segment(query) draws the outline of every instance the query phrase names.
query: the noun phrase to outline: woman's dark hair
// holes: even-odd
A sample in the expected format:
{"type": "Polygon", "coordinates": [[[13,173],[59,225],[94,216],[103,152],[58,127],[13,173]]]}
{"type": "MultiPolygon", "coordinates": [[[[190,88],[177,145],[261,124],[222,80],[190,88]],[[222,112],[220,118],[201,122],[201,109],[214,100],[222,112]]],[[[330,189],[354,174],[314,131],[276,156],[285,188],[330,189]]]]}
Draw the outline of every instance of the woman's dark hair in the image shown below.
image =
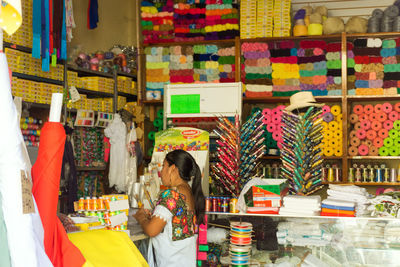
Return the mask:
{"type": "Polygon", "coordinates": [[[175,150],[168,153],[165,159],[170,166],[175,165],[179,172],[181,178],[186,181],[189,181],[193,178],[192,186],[191,187],[195,202],[195,212],[197,219],[197,224],[202,224],[204,220],[205,201],[202,189],[201,178],[201,172],[199,167],[192,156],[187,152],[183,150],[175,150]]]}

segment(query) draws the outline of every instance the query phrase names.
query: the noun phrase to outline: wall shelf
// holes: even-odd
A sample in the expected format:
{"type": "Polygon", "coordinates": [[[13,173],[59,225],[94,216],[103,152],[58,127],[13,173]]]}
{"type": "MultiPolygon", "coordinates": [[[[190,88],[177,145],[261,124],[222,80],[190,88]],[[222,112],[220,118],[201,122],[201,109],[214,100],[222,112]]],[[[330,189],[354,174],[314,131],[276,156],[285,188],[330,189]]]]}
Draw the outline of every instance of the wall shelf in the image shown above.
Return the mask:
{"type": "Polygon", "coordinates": [[[143,44],[143,47],[162,46],[162,47],[169,46],[176,46],[189,45],[208,44],[233,44],[235,43],[235,39],[226,39],[224,40],[208,40],[190,41],[186,41],[176,42],[172,41],[172,42],[159,43],[143,44]]]}
{"type": "Polygon", "coordinates": [[[145,100],[141,101],[143,104],[150,105],[163,105],[163,100],[145,100]]]}
{"type": "Polygon", "coordinates": [[[118,95],[121,96],[125,97],[130,100],[135,101],[137,100],[137,95],[135,95],[127,93],[122,92],[118,92],[118,95]]]}
{"type": "Polygon", "coordinates": [[[99,91],[95,91],[82,88],[77,88],[77,89],[80,94],[84,94],[88,95],[88,98],[97,98],[112,97],[115,95],[111,93],[108,93],[99,91]]]}
{"type": "Polygon", "coordinates": [[[117,75],[119,76],[123,76],[131,78],[135,81],[137,81],[137,74],[128,73],[120,71],[117,71],[117,75]]]}
{"type": "Polygon", "coordinates": [[[23,105],[27,105],[29,107],[35,108],[48,109],[50,108],[50,104],[38,103],[31,102],[25,101],[23,99],[23,105]]]}
{"type": "Polygon", "coordinates": [[[40,82],[52,84],[58,85],[62,86],[64,84],[63,81],[56,80],[32,75],[19,73],[18,72],[14,72],[13,71],[12,76],[15,77],[22,79],[38,82],[40,82]]]}
{"type": "MultiPolygon", "coordinates": [[[[290,101],[290,97],[243,97],[243,100],[242,98],[243,103],[289,103],[290,101]]],[[[343,98],[342,96],[318,96],[314,98],[319,102],[341,102],[343,98]]]]}
{"type": "Polygon", "coordinates": [[[32,48],[19,45],[14,44],[9,42],[3,42],[4,49],[5,48],[9,48],[24,52],[29,53],[33,52],[32,51],[32,48]]]}
{"type": "Polygon", "coordinates": [[[113,74],[107,73],[105,72],[95,71],[88,69],[78,67],[70,65],[67,65],[67,69],[71,71],[76,71],[81,76],[100,76],[108,78],[113,78],[113,74]]]}
{"type": "Polygon", "coordinates": [[[400,156],[349,156],[348,159],[359,160],[400,160],[400,156]]]}
{"type": "Polygon", "coordinates": [[[322,182],[322,184],[327,185],[331,184],[346,185],[351,185],[368,186],[400,186],[400,182],[363,182],[322,182]]]}

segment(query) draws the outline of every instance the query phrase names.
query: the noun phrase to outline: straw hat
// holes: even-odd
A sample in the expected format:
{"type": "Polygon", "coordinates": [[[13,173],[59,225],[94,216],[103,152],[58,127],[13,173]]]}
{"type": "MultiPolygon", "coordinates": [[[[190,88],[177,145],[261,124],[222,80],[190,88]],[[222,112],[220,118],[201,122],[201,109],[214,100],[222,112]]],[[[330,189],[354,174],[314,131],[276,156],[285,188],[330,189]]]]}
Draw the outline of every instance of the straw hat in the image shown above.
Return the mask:
{"type": "Polygon", "coordinates": [[[313,106],[317,107],[321,107],[325,104],[320,104],[316,103],[316,101],[311,92],[306,91],[304,92],[299,92],[295,94],[290,97],[290,105],[285,108],[286,111],[292,111],[296,109],[313,106]]]}

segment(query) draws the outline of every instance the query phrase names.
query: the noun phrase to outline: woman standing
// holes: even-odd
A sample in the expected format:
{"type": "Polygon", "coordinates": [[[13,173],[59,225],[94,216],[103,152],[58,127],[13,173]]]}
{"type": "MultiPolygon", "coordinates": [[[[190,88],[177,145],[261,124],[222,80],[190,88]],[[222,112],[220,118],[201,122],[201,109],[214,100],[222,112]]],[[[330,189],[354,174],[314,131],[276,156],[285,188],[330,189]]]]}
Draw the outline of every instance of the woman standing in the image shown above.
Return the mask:
{"type": "Polygon", "coordinates": [[[196,266],[196,259],[197,225],[203,223],[204,213],[204,207],[205,203],[201,185],[201,172],[193,157],[188,152],[181,150],[174,150],[166,155],[161,173],[161,177],[163,185],[169,188],[160,193],[157,203],[152,215],[143,209],[140,209],[134,216],[150,239],[148,259],[149,265],[158,267],[169,266],[196,266]],[[192,180],[192,187],[188,184],[192,180]]]}

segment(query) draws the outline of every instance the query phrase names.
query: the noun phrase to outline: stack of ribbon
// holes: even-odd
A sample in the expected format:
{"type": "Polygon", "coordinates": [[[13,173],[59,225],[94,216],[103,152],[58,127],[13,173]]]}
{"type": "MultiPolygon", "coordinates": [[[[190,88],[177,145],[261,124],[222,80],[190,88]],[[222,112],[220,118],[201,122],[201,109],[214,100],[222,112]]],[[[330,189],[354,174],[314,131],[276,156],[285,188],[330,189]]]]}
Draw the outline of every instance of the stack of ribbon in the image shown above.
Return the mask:
{"type": "MultiPolygon", "coordinates": [[[[326,61],[327,59],[327,85],[328,95],[342,95],[342,73],[341,68],[342,70],[341,49],[341,43],[328,43],[327,46],[326,61]]],[[[355,78],[354,73],[354,54],[352,50],[354,45],[351,43],[347,43],[347,66],[348,82],[350,79],[354,83],[355,78]]],[[[347,88],[353,88],[351,85],[347,88]]]]}
{"type": "Polygon", "coordinates": [[[289,184],[289,190],[290,194],[308,195],[321,188],[322,168],[323,159],[322,158],[322,152],[320,145],[323,137],[321,132],[322,128],[321,124],[322,120],[322,109],[315,107],[311,107],[303,114],[297,115],[287,111],[283,110],[282,117],[283,142],[281,150],[282,167],[281,170],[281,177],[288,180],[289,184]]]}
{"type": "Polygon", "coordinates": [[[273,96],[289,96],[299,91],[300,90],[299,77],[299,68],[297,54],[297,50],[293,41],[283,41],[279,42],[272,43],[269,49],[271,55],[272,69],[273,96]]]}
{"type": "Polygon", "coordinates": [[[323,155],[328,157],[332,156],[336,156],[338,157],[342,156],[343,152],[343,144],[342,140],[343,136],[342,125],[342,113],[340,105],[334,105],[331,107],[326,105],[322,107],[322,114],[323,122],[321,123],[323,128],[322,130],[323,136],[322,145],[323,151],[323,155]]]}
{"type": "Polygon", "coordinates": [[[354,65],[356,79],[355,84],[356,91],[355,94],[358,95],[380,95],[384,94],[383,85],[384,70],[384,66],[382,63],[382,58],[380,53],[381,49],[382,43],[381,39],[377,38],[368,38],[366,39],[358,39],[354,40],[354,41],[355,67],[354,65]]]}
{"type": "Polygon", "coordinates": [[[400,40],[399,38],[395,40],[391,39],[383,40],[382,45],[381,54],[382,58],[382,62],[384,65],[384,80],[383,82],[384,94],[389,95],[393,95],[397,94],[397,90],[400,86],[399,77],[400,69],[400,65],[398,59],[399,54],[400,56],[400,40]]]}
{"type": "Polygon", "coordinates": [[[231,228],[230,235],[231,236],[230,241],[229,251],[231,263],[231,266],[249,266],[250,262],[250,257],[252,246],[251,247],[252,239],[252,224],[245,222],[231,222],[230,224],[231,228]]]}
{"type": "MultiPolygon", "coordinates": [[[[265,144],[268,151],[275,152],[277,148],[281,148],[283,142],[282,133],[282,119],[281,121],[283,109],[286,107],[284,105],[280,105],[272,109],[266,108],[262,110],[263,116],[263,123],[266,129],[265,136],[265,144]]],[[[267,153],[270,154],[278,154],[276,153],[267,153]]]]}
{"type": "Polygon", "coordinates": [[[325,53],[327,46],[326,41],[308,40],[304,40],[300,42],[300,47],[297,53],[300,72],[300,86],[301,90],[306,91],[311,91],[315,95],[327,95],[327,63],[325,53]]]}
{"type": "Polygon", "coordinates": [[[237,6],[237,4],[232,4],[232,0],[224,0],[222,5],[219,0],[206,0],[206,25],[205,29],[206,35],[206,39],[210,40],[233,39],[234,37],[239,35],[239,16],[237,6]]]}
{"type": "Polygon", "coordinates": [[[257,16],[254,16],[254,12],[257,8],[257,2],[253,0],[242,0],[240,3],[240,38],[243,39],[256,38],[257,34],[257,16]]]}
{"type": "Polygon", "coordinates": [[[224,192],[229,195],[235,196],[239,196],[241,190],[239,177],[240,151],[240,124],[238,115],[236,114],[234,124],[228,118],[224,117],[219,118],[217,122],[217,128],[213,132],[220,138],[216,140],[217,150],[216,156],[217,154],[218,162],[211,163],[211,173],[217,186],[224,192]]]}
{"type": "Polygon", "coordinates": [[[267,0],[257,0],[257,4],[256,25],[256,37],[260,38],[265,37],[272,37],[273,29],[274,8],[273,1],[267,0]]]}
{"type": "Polygon", "coordinates": [[[167,0],[166,3],[153,3],[146,0],[141,1],[141,20],[143,39],[143,43],[152,43],[169,42],[173,41],[174,36],[173,9],[173,0],[167,0]]]}
{"type": "Polygon", "coordinates": [[[354,95],[355,93],[355,83],[356,79],[355,72],[355,56],[353,51],[354,45],[351,43],[347,43],[347,83],[348,95],[354,95]]]}
{"type": "Polygon", "coordinates": [[[241,130],[240,141],[241,139],[240,148],[240,171],[239,176],[241,180],[241,188],[252,178],[256,171],[259,163],[260,157],[264,155],[266,147],[265,144],[263,121],[264,117],[260,109],[251,115],[247,121],[242,125],[241,130]]]}
{"type": "Polygon", "coordinates": [[[243,43],[241,47],[241,51],[243,58],[241,67],[242,81],[246,86],[246,97],[255,97],[272,96],[272,69],[270,59],[270,52],[268,49],[268,43],[243,43]]]}
{"type": "Polygon", "coordinates": [[[274,0],[274,10],[273,14],[274,18],[274,22],[273,37],[281,37],[290,36],[291,26],[291,18],[290,14],[291,8],[291,0],[274,0]]]}
{"type": "Polygon", "coordinates": [[[235,82],[235,47],[229,47],[225,48],[220,48],[217,53],[219,57],[218,59],[219,67],[219,73],[220,81],[221,83],[226,82],[235,82]]]}
{"type": "Polygon", "coordinates": [[[170,56],[169,73],[171,83],[193,83],[194,81],[193,77],[194,73],[193,68],[193,47],[189,46],[184,47],[180,46],[171,46],[169,49],[170,56]]]}
{"type": "Polygon", "coordinates": [[[194,60],[193,64],[194,72],[194,79],[195,83],[205,83],[210,82],[219,83],[219,65],[218,61],[219,57],[217,53],[219,48],[215,45],[194,45],[193,48],[194,54],[193,56],[194,60]]]}
{"type": "Polygon", "coordinates": [[[205,13],[206,11],[205,4],[193,3],[194,1],[190,3],[176,3],[174,6],[174,25],[175,41],[195,41],[204,40],[206,23],[205,22],[205,13]]]}
{"type": "Polygon", "coordinates": [[[350,217],[354,217],[355,215],[355,203],[349,201],[332,199],[328,197],[329,198],[322,201],[322,205],[321,216],[331,216],[350,217]]]}
{"type": "Polygon", "coordinates": [[[144,51],[146,55],[146,100],[160,99],[163,91],[164,84],[169,83],[170,78],[169,73],[170,58],[169,53],[169,48],[161,47],[147,47],[144,51]]]}
{"type": "Polygon", "coordinates": [[[389,103],[384,103],[382,104],[377,104],[374,106],[370,104],[364,105],[355,105],[353,108],[353,112],[349,118],[352,129],[349,134],[350,146],[348,151],[350,156],[368,156],[366,155],[375,156],[379,155],[384,156],[398,156],[400,153],[400,137],[399,133],[400,127],[399,115],[400,109],[400,102],[393,105],[389,103]]]}

